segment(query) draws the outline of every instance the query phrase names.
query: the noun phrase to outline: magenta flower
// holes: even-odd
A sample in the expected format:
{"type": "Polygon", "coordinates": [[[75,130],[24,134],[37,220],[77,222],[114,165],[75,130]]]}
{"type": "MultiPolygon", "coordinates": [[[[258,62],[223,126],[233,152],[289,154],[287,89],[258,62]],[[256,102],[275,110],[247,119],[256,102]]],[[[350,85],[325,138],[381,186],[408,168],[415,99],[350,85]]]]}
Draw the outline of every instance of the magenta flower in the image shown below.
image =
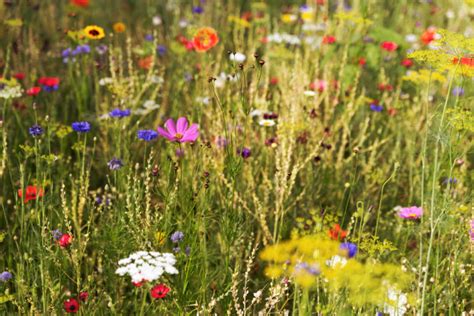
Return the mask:
{"type": "Polygon", "coordinates": [[[166,130],[158,126],[158,134],[166,138],[171,141],[174,141],[182,143],[189,142],[193,142],[197,139],[199,135],[198,126],[197,124],[192,124],[188,129],[188,120],[184,117],[180,117],[175,124],[174,119],[168,119],[165,123],[166,130]]]}
{"type": "Polygon", "coordinates": [[[398,216],[401,218],[408,219],[416,219],[420,218],[423,214],[423,209],[420,207],[414,206],[410,206],[412,207],[406,207],[400,208],[398,212],[398,216]]]}

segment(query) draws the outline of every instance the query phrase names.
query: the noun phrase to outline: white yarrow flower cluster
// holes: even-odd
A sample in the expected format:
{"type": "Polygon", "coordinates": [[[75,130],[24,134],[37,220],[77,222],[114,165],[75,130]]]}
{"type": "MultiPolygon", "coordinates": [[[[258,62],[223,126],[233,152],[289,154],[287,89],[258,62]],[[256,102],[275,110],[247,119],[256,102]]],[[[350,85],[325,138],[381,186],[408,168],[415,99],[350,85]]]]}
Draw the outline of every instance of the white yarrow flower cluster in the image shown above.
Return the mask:
{"type": "Polygon", "coordinates": [[[3,89],[0,89],[0,98],[9,99],[17,98],[22,96],[22,90],[20,86],[19,85],[11,86],[6,85],[3,89]]]}
{"type": "Polygon", "coordinates": [[[293,45],[300,45],[301,41],[299,37],[295,35],[293,35],[286,33],[281,34],[279,33],[275,33],[268,35],[267,39],[269,41],[267,42],[282,43],[293,45]]]}
{"type": "Polygon", "coordinates": [[[160,278],[164,273],[173,274],[178,274],[178,270],[174,266],[176,262],[175,256],[171,253],[150,252],[144,251],[140,251],[133,253],[128,257],[118,261],[119,268],[114,272],[120,276],[129,275],[134,283],[145,281],[154,281],[160,278]]]}

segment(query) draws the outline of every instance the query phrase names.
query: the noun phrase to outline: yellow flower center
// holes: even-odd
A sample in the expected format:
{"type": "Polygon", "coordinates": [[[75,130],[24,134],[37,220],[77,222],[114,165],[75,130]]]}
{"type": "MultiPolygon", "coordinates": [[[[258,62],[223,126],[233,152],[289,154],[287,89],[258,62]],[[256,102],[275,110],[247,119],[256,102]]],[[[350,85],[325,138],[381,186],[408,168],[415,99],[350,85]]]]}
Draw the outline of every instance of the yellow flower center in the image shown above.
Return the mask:
{"type": "Polygon", "coordinates": [[[175,138],[179,140],[179,139],[183,138],[183,135],[179,133],[176,133],[175,136],[175,138]]]}

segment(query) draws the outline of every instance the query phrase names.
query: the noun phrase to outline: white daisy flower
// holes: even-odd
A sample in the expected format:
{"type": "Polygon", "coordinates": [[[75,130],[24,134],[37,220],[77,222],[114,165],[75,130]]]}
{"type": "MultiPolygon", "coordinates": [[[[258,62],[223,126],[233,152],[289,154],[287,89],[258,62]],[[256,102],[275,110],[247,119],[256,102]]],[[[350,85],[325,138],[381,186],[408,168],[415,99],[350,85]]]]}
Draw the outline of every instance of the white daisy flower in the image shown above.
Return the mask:
{"type": "Polygon", "coordinates": [[[263,126],[268,127],[274,126],[276,124],[274,120],[268,119],[263,119],[259,121],[259,125],[263,126]]]}

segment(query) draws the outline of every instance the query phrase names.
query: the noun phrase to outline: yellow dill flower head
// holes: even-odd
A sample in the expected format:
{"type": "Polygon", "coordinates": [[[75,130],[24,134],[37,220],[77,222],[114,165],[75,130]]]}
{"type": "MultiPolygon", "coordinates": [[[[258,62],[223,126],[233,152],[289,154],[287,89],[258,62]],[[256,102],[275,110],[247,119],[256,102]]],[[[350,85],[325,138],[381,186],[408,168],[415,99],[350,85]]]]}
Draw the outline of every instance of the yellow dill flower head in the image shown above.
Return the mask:
{"type": "Polygon", "coordinates": [[[113,24],[113,29],[115,33],[122,33],[126,31],[126,26],[125,24],[121,22],[116,22],[118,23],[113,24]]]}
{"type": "Polygon", "coordinates": [[[246,20],[233,15],[229,15],[231,16],[228,16],[228,21],[233,23],[237,25],[238,26],[245,28],[249,28],[251,25],[251,23],[250,22],[246,20]]]}
{"type": "Polygon", "coordinates": [[[288,24],[296,21],[297,20],[297,16],[293,14],[282,14],[281,19],[283,23],[287,23],[288,24]]]}
{"type": "Polygon", "coordinates": [[[90,25],[90,26],[85,27],[83,31],[86,37],[90,39],[97,40],[101,39],[105,37],[105,33],[104,29],[98,26],[94,25],[90,25]]]}
{"type": "Polygon", "coordinates": [[[409,81],[419,85],[423,84],[427,84],[431,82],[439,82],[441,83],[446,82],[447,78],[440,73],[436,71],[429,71],[425,69],[422,69],[418,71],[409,71],[406,75],[402,77],[402,80],[409,81]]]}
{"type": "Polygon", "coordinates": [[[351,22],[355,24],[366,26],[370,26],[373,22],[371,20],[363,18],[361,16],[354,12],[346,12],[342,11],[335,14],[334,16],[341,21],[346,21],[351,22]]]}

